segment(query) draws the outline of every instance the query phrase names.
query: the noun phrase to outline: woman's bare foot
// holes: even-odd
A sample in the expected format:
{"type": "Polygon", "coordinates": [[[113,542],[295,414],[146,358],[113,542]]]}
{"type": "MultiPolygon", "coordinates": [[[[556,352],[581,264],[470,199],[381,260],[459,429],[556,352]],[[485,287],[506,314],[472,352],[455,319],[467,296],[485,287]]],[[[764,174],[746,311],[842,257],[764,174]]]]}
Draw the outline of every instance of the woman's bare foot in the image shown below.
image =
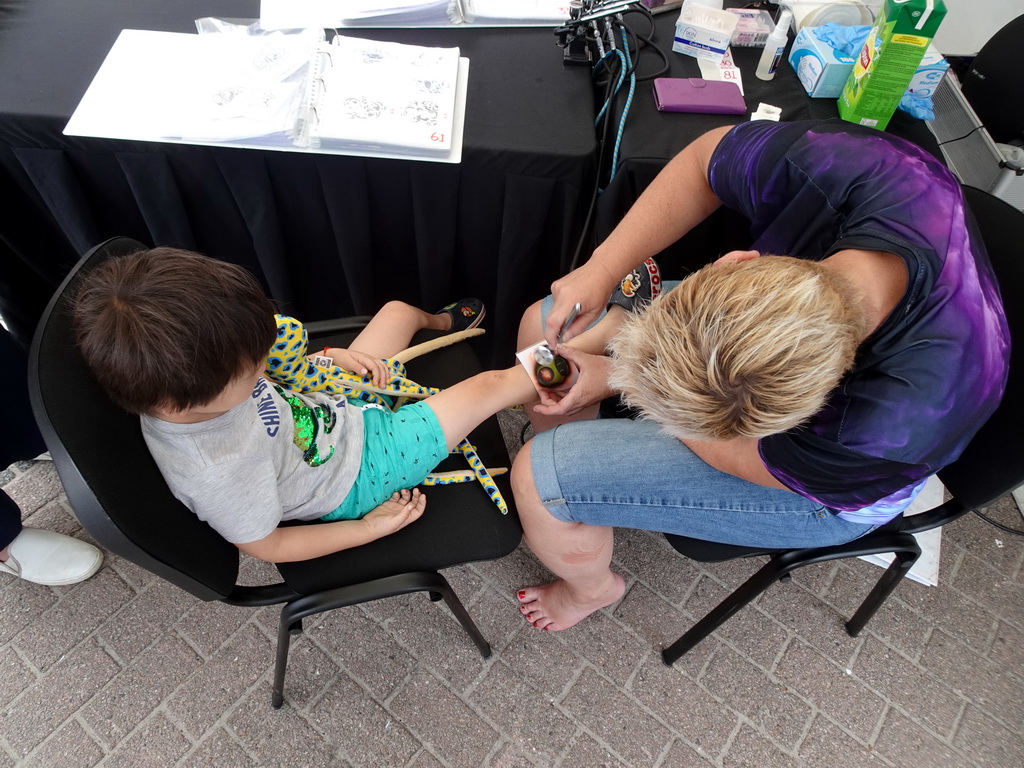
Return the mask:
{"type": "Polygon", "coordinates": [[[625,590],[625,583],[621,576],[609,570],[607,580],[591,594],[579,595],[563,580],[520,590],[517,596],[521,604],[520,609],[528,621],[536,627],[549,631],[557,631],[570,628],[594,612],[612,604],[621,598],[625,590]]]}

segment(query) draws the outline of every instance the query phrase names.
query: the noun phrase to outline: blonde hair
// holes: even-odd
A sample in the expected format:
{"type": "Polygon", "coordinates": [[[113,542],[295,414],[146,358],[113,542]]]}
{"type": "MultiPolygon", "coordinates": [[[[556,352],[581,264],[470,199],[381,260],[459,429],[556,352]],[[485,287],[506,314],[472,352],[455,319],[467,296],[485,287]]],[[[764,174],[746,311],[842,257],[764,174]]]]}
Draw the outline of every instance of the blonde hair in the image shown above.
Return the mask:
{"type": "Polygon", "coordinates": [[[610,345],[613,361],[610,383],[621,392],[625,402],[678,438],[722,440],[738,437],[758,438],[794,428],[819,411],[846,371],[852,366],[858,345],[866,333],[865,318],[851,286],[836,273],[818,263],[784,256],[767,256],[738,263],[716,263],[703,268],[651,304],[646,311],[629,317],[610,345]]]}

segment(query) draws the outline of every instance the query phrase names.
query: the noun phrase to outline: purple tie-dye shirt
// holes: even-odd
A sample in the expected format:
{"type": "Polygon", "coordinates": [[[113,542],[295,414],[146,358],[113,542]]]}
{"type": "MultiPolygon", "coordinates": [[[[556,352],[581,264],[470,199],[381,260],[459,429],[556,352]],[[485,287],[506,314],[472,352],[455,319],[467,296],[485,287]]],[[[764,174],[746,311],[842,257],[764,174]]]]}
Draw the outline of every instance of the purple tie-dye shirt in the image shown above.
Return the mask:
{"type": "Polygon", "coordinates": [[[999,402],[1007,376],[1009,337],[998,289],[981,242],[968,218],[958,181],[938,160],[917,147],[880,132],[843,122],[774,123],[759,121],[739,125],[722,140],[713,157],[708,175],[717,197],[752,221],[753,250],[818,260],[846,248],[887,251],[903,258],[909,277],[906,293],[891,315],[861,346],[854,366],[817,415],[801,427],[760,440],[760,454],[768,470],[786,486],[837,511],[841,517],[866,523],[885,523],[905,508],[929,476],[956,459],[999,402]]]}

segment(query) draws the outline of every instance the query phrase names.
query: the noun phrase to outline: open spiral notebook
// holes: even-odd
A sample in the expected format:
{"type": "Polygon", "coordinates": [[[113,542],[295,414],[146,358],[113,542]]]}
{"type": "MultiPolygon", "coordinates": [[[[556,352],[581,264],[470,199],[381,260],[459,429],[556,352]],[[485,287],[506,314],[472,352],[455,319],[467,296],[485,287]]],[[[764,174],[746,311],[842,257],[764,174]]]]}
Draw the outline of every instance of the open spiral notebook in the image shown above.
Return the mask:
{"type": "Polygon", "coordinates": [[[338,36],[327,44],[322,29],[293,34],[245,35],[203,35],[123,29],[65,128],[66,135],[454,162],[460,162],[469,63],[456,48],[421,47],[338,36]]]}

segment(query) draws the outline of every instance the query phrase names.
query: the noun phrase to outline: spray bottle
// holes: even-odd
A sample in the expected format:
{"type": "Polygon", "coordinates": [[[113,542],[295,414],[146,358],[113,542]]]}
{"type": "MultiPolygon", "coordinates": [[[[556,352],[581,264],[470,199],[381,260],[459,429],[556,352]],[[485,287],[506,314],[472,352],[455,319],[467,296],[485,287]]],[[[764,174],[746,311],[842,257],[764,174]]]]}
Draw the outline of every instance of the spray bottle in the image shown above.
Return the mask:
{"type": "Polygon", "coordinates": [[[783,56],[788,39],[788,33],[792,17],[792,10],[784,9],[781,13],[775,28],[767,39],[755,73],[758,78],[767,81],[772,80],[783,56]]]}

